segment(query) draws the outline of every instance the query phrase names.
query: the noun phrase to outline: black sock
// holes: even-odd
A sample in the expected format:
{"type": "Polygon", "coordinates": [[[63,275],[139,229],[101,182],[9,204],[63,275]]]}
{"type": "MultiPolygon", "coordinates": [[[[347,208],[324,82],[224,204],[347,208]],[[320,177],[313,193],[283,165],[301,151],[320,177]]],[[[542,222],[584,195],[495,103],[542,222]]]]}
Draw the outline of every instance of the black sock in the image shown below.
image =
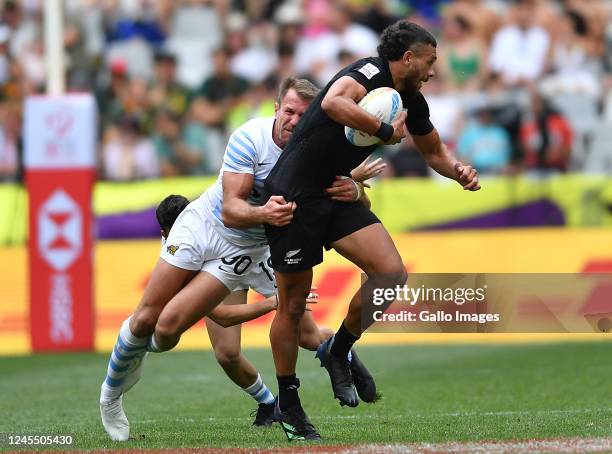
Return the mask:
{"type": "Polygon", "coordinates": [[[299,405],[300,401],[298,393],[298,390],[300,383],[295,374],[285,376],[277,376],[279,395],[278,397],[280,410],[283,411],[295,405],[299,405]]]}
{"type": "Polygon", "coordinates": [[[349,352],[353,345],[360,337],[353,334],[346,328],[343,321],[341,326],[333,338],[332,344],[330,348],[330,352],[337,358],[342,359],[346,359],[349,352]]]}

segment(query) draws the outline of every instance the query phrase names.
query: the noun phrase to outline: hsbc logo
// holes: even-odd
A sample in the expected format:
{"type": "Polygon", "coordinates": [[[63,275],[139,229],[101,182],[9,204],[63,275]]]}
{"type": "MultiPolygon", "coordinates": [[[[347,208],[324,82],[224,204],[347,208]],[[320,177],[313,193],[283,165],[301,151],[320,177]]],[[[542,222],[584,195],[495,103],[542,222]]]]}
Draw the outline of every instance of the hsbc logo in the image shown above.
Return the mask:
{"type": "Polygon", "coordinates": [[[66,137],[73,127],[75,122],[74,116],[72,111],[65,108],[61,109],[61,108],[51,113],[46,116],[45,121],[46,125],[48,129],[54,132],[57,137],[62,138],[66,137]]]}
{"type": "Polygon", "coordinates": [[[57,189],[41,206],[38,212],[38,245],[40,253],[44,260],[56,271],[62,272],[68,269],[81,254],[82,246],[82,213],[76,202],[62,189],[57,189]]]}

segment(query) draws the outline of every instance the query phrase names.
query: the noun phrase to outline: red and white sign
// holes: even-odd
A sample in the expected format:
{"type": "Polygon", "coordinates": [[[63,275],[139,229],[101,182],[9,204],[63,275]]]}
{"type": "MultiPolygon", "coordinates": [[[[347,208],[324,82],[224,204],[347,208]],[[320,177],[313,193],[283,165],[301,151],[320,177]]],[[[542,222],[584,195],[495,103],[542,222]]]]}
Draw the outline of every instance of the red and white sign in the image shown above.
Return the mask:
{"type": "Polygon", "coordinates": [[[95,178],[96,109],[93,97],[86,95],[69,95],[61,97],[32,97],[27,99],[24,131],[25,147],[26,181],[30,201],[29,208],[30,331],[33,351],[93,350],[93,314],[92,220],[93,216],[91,204],[93,185],[95,178]]]}

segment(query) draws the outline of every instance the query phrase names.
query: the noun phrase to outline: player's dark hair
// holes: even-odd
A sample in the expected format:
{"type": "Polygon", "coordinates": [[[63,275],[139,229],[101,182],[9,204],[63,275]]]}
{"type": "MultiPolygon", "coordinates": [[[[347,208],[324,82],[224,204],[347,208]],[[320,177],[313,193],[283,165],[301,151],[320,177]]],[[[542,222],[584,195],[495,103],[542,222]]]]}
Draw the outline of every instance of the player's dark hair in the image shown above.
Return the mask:
{"type": "Polygon", "coordinates": [[[437,42],[432,34],[422,27],[414,23],[404,20],[400,20],[387,27],[382,33],[379,45],[377,49],[379,55],[389,61],[396,61],[400,59],[406,51],[412,48],[416,45],[423,44],[430,45],[437,48],[437,42]]]}
{"type": "Polygon", "coordinates": [[[300,98],[307,101],[314,99],[318,94],[320,90],[313,83],[306,79],[302,79],[291,77],[287,77],[281,83],[277,100],[278,104],[281,104],[281,101],[290,89],[294,89],[300,98]]]}
{"type": "Polygon", "coordinates": [[[160,227],[164,230],[169,231],[176,219],[189,203],[189,200],[185,197],[181,195],[169,195],[159,204],[156,210],[156,217],[160,227]]]}

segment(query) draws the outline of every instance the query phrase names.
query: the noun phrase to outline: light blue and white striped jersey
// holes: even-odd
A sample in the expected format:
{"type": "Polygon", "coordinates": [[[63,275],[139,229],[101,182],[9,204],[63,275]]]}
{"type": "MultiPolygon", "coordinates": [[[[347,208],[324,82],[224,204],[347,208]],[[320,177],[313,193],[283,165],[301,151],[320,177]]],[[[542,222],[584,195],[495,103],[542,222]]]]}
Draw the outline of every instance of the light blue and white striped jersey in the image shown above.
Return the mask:
{"type": "Polygon", "coordinates": [[[265,180],[277,161],[282,151],[273,141],[272,131],[274,123],[274,117],[251,119],[232,133],[225,151],[223,163],[218,179],[211,187],[200,196],[196,203],[200,204],[203,211],[218,229],[219,233],[227,240],[239,246],[252,246],[268,242],[262,224],[245,230],[225,227],[221,218],[223,203],[223,191],[222,180],[223,172],[245,173],[252,174],[254,178],[252,191],[247,200],[250,205],[263,205],[267,201],[263,199],[263,188],[265,180]]]}

